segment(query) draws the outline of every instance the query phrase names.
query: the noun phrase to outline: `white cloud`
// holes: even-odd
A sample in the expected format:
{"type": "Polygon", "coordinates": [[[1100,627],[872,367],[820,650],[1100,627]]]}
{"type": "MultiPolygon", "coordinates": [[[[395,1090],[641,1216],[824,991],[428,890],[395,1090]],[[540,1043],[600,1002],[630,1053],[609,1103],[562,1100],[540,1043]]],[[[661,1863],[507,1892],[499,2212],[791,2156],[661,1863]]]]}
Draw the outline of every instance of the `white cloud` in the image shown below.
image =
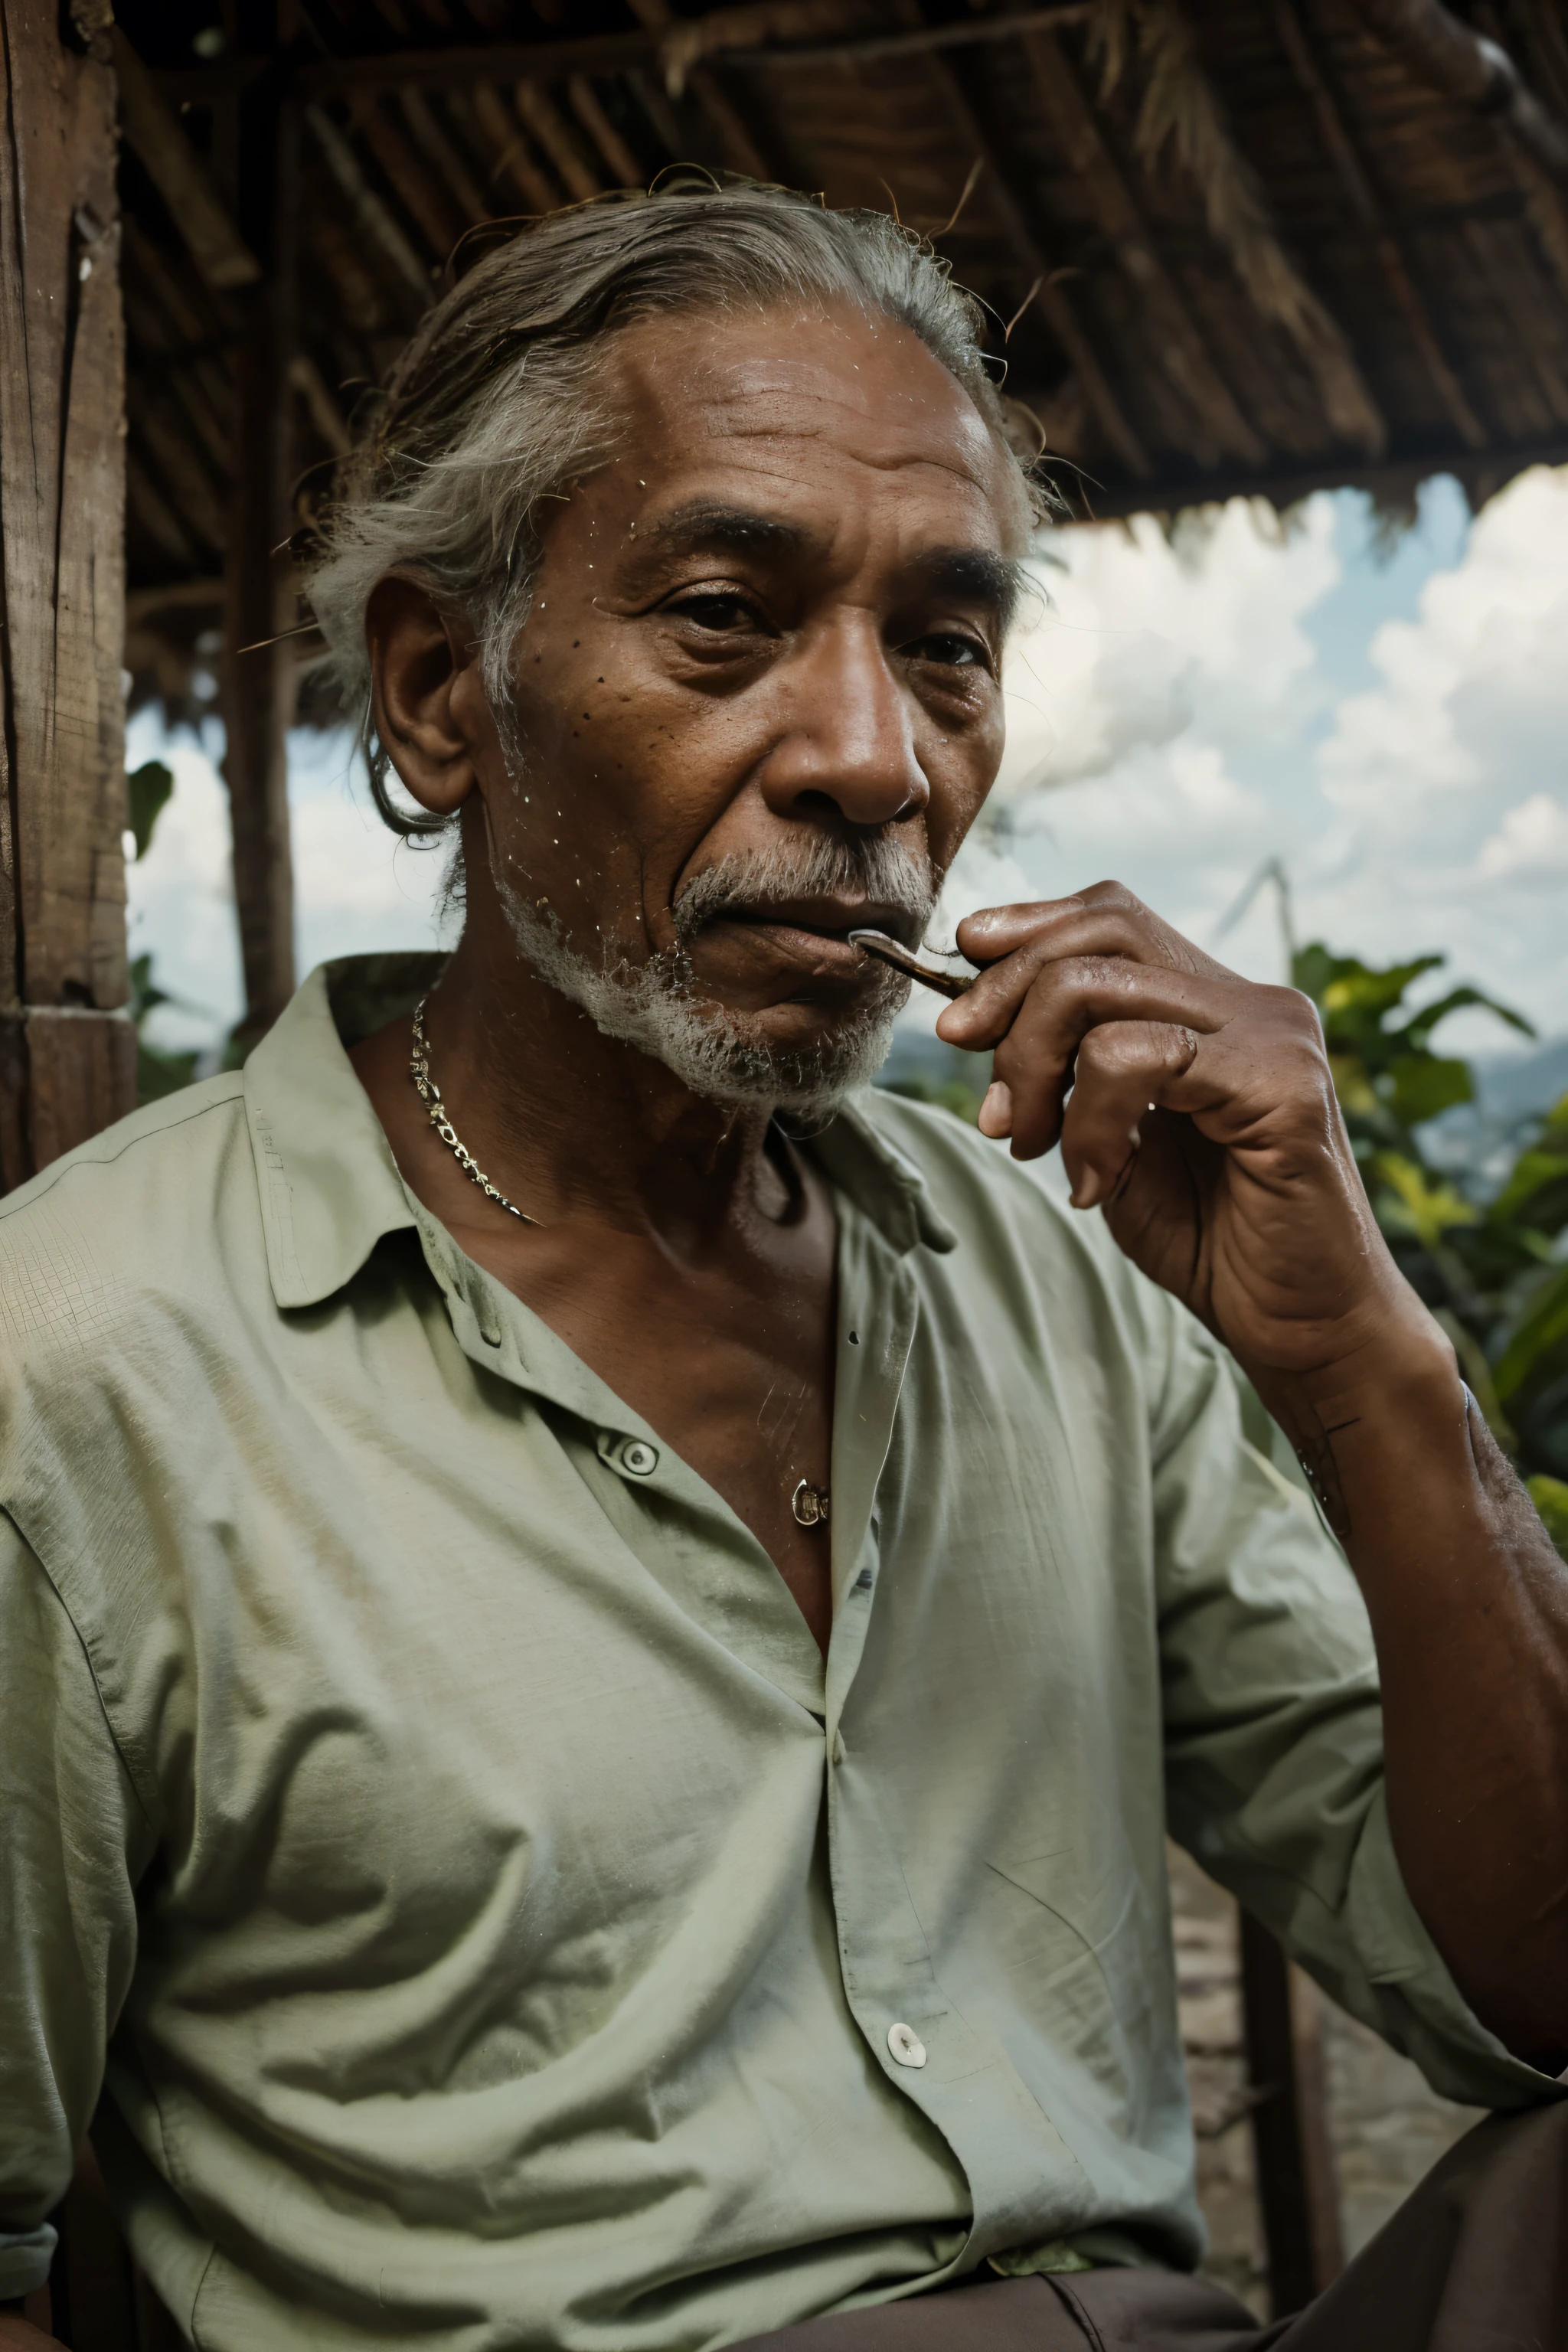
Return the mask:
{"type": "Polygon", "coordinates": [[[1486,878],[1510,878],[1531,887],[1551,887],[1568,879],[1568,809],[1544,793],[1539,793],[1507,812],[1498,831],[1482,845],[1478,865],[1479,875],[1486,878]]]}
{"type": "Polygon", "coordinates": [[[1300,620],[1339,578],[1331,508],[1325,499],[1311,502],[1298,531],[1283,541],[1261,511],[1237,499],[1224,509],[1201,543],[1173,547],[1149,516],[1096,530],[1058,533],[1051,551],[1062,568],[1044,565],[1038,574],[1047,607],[1012,648],[1007,675],[1010,741],[1000,785],[1004,793],[1107,775],[1137,751],[1161,748],[1193,731],[1225,746],[1251,745],[1310,709],[1313,648],[1300,620]]]}
{"type": "Polygon", "coordinates": [[[1517,479],[1477,517],[1462,562],[1426,583],[1416,620],[1387,623],[1372,640],[1371,658],[1381,682],[1344,701],[1321,761],[1324,793],[1375,835],[1395,835],[1411,822],[1470,826],[1469,804],[1531,782],[1568,784],[1568,471],[1537,468],[1517,479]]]}
{"type": "MultiPolygon", "coordinates": [[[[1283,958],[1274,902],[1266,893],[1237,931],[1219,940],[1220,917],[1266,856],[1280,856],[1291,877],[1299,930],[1377,960],[1447,949],[1452,971],[1517,1001],[1547,1030],[1568,1029],[1568,972],[1552,889],[1568,875],[1568,473],[1536,469],[1493,500],[1440,563],[1420,532],[1382,573],[1372,568],[1364,512],[1350,499],[1311,500],[1294,535],[1269,534],[1240,501],[1226,509],[1206,539],[1178,552],[1151,521],[1058,537],[1062,571],[1044,574],[1051,608],[1021,638],[1008,677],[1013,737],[1003,778],[1002,815],[1041,896],[1114,874],[1205,945],[1258,977],[1279,977],[1283,958]]],[[[1499,1041],[1480,1020],[1446,1033],[1459,1049],[1499,1041]]]]}
{"type": "MultiPolygon", "coordinates": [[[[1324,798],[1352,828],[1333,901],[1342,937],[1380,954],[1434,946],[1448,950],[1453,968],[1516,1003],[1549,1032],[1568,1029],[1568,964],[1554,888],[1568,877],[1568,469],[1536,468],[1516,479],[1477,517],[1460,560],[1426,581],[1414,618],[1385,624],[1370,643],[1375,685],[1342,701],[1318,761],[1324,798]]],[[[1479,1020],[1445,1033],[1457,1048],[1496,1043],[1496,1033],[1479,1020]]]]}

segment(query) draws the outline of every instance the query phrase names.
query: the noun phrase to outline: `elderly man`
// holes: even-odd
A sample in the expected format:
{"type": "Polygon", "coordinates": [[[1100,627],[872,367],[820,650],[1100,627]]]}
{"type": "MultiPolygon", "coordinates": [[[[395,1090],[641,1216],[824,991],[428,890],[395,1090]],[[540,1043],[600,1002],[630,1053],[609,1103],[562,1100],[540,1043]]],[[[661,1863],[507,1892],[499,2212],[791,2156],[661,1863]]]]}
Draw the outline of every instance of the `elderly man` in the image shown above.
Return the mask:
{"type": "Polygon", "coordinates": [[[940,1024],[954,1045],[995,1052],[982,1130],[866,1092],[906,984],[847,937],[868,925],[913,946],[999,763],[1003,647],[1034,509],[964,297],[894,224],[741,185],[579,208],[490,253],[426,323],[331,519],[314,602],[348,691],[363,696],[377,799],[405,833],[455,833],[467,917],[452,956],[347,962],[316,973],[246,1066],[144,1111],[51,1168],[0,1210],[6,1962],[0,1999],[0,2288],[24,2297],[47,2272],[55,2206],[88,2123],[143,2267],[195,2346],[696,2352],[764,2335],[802,2348],[1252,2346],[1247,2312],[1203,2282],[1162,1853],[1166,1825],[1346,2002],[1457,2097],[1498,2108],[1347,2280],[1271,2343],[1375,2352],[1568,2341],[1568,2294],[1554,2251],[1568,2149],[1555,2075],[1568,2052],[1568,1580],[1367,1212],[1310,1005],[1217,967],[1116,886],[972,918],[959,942],[981,975],[940,1024]],[[1241,1439],[1228,1349],[1300,1454],[1329,1525],[1241,1439]],[[1061,1145],[1072,1209],[1000,1149],[1018,1163],[1061,1145]]]}

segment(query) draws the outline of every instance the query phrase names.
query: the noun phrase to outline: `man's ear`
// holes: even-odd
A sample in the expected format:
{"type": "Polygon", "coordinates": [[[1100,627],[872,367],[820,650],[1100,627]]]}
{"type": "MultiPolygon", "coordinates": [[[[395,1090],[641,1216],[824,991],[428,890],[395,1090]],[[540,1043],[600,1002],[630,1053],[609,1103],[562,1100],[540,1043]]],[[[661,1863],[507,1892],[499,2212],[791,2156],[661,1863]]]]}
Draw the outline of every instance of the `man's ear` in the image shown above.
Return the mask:
{"type": "Polygon", "coordinates": [[[475,652],[466,628],[457,617],[443,613],[426,589],[407,577],[389,573],[376,583],[367,603],[365,626],[372,673],[372,708],[376,734],[411,797],[432,814],[446,815],[458,808],[477,782],[469,671],[475,652]]]}

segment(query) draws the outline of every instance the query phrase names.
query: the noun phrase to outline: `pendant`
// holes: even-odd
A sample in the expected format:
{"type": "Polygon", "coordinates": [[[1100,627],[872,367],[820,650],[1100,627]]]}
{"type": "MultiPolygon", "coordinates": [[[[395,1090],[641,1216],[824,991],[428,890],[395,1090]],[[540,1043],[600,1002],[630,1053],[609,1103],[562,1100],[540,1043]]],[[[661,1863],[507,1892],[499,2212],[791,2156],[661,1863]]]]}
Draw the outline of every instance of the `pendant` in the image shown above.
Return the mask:
{"type": "Polygon", "coordinates": [[[829,1523],[830,1496],[826,1490],[819,1489],[803,1478],[797,1485],[791,1497],[793,1515],[796,1522],[804,1528],[825,1527],[829,1523]]]}

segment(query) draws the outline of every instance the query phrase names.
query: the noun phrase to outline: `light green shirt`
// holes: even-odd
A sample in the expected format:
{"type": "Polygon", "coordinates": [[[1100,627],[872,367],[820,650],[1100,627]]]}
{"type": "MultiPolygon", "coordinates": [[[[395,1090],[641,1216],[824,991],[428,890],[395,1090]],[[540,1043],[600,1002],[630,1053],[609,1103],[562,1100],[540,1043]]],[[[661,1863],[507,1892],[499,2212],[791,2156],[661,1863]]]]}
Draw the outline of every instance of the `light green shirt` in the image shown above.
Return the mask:
{"type": "Polygon", "coordinates": [[[0,2293],[39,2280],[73,2146],[90,2118],[138,2254],[183,2327],[210,2352],[382,2346],[695,2352],[817,2313],[904,2296],[985,2261],[1018,2270],[1089,2258],[1193,2263],[1201,2253],[1163,1859],[1165,1823],[1328,1984],[1457,2099],[1508,2106],[1553,2093],[1469,2016],[1405,1895],[1385,1825],[1373,1658],[1357,1590],[1303,1497],[1243,1442],[1226,1359],[1108,1239],[957,1120],[884,1097],[857,1103],[810,1145],[839,1210],[830,1651],[825,1664],[771,1560],[728,1506],[525,1307],[466,1258],[405,1186],[342,1047],[420,992],[429,961],[392,957],[318,971],[247,1066],[126,1119],[0,1204],[0,1768],[5,1782],[0,2054],[0,2293]]]}

